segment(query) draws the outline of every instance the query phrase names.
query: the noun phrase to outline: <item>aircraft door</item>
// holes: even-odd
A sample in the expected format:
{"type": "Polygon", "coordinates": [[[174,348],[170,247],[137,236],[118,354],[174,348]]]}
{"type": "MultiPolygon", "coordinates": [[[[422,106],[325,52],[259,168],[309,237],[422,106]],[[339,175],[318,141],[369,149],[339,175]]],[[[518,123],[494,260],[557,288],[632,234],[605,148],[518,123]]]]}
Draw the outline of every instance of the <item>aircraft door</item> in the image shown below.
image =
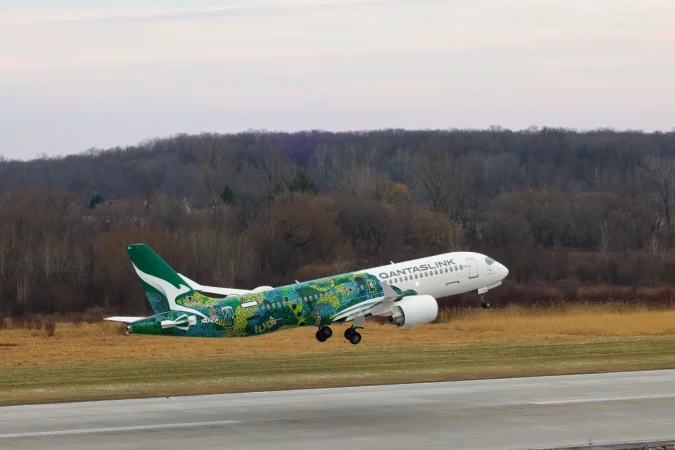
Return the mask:
{"type": "Polygon", "coordinates": [[[221,312],[226,329],[234,326],[234,319],[232,307],[228,306],[226,306],[221,309],[221,312]]]}
{"type": "Polygon", "coordinates": [[[468,257],[466,261],[469,267],[469,278],[471,279],[479,277],[477,264],[474,257],[468,257]]]}

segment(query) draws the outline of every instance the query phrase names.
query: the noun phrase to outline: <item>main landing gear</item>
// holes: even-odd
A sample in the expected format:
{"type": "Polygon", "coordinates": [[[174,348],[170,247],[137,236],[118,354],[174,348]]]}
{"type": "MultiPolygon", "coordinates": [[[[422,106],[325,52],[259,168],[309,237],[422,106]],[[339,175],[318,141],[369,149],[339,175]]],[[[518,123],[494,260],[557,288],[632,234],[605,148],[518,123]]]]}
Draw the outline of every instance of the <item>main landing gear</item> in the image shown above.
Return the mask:
{"type": "MultiPolygon", "coordinates": [[[[353,326],[346,329],[344,333],[344,337],[351,343],[355,345],[361,342],[362,335],[355,330],[358,328],[363,328],[361,327],[355,327],[353,326]]],[[[331,328],[327,326],[320,326],[316,334],[316,339],[320,342],[324,342],[331,337],[333,333],[331,328]]]]}
{"type": "Polygon", "coordinates": [[[325,341],[333,335],[332,330],[330,327],[326,326],[320,326],[317,332],[316,333],[316,338],[319,342],[323,342],[325,341]]]}
{"type": "Polygon", "coordinates": [[[346,339],[351,343],[355,345],[361,342],[361,334],[357,332],[355,327],[350,327],[345,330],[344,335],[345,339],[346,339]]]}

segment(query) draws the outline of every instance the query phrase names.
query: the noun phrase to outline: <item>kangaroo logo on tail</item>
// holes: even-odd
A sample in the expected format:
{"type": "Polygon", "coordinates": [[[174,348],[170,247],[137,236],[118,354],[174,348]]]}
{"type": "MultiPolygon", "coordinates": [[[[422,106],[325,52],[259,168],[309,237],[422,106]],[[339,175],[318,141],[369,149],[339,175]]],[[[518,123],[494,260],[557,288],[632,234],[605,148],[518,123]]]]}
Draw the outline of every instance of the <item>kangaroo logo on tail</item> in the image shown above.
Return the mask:
{"type": "Polygon", "coordinates": [[[192,313],[207,319],[207,316],[196,310],[176,303],[177,298],[186,294],[194,293],[193,289],[185,285],[183,281],[173,269],[145,244],[135,244],[127,246],[127,251],[131,259],[134,270],[144,285],[148,287],[144,290],[153,310],[157,314],[167,312],[171,310],[192,313]]]}

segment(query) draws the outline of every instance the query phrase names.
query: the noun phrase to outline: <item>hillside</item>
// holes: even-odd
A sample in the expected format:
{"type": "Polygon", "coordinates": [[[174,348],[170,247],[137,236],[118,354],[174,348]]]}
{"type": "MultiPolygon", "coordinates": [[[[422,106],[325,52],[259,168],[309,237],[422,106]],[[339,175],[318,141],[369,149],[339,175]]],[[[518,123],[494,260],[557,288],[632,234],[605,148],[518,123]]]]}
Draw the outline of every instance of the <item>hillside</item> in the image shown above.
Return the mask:
{"type": "MultiPolygon", "coordinates": [[[[150,140],[134,147],[91,151],[62,158],[43,158],[25,162],[0,160],[0,315],[81,311],[94,306],[131,314],[148,311],[124,253],[124,243],[145,241],[178,270],[202,282],[243,288],[267,284],[275,285],[377,264],[458,249],[483,250],[511,268],[510,282],[495,292],[493,304],[606,299],[668,301],[675,276],[673,217],[675,182],[675,133],[599,130],[584,132],[549,128],[514,131],[493,127],[487,130],[323,132],[271,133],[254,131],[231,135],[203,134],[150,140]]],[[[475,302],[469,295],[451,302],[475,302]]]]}

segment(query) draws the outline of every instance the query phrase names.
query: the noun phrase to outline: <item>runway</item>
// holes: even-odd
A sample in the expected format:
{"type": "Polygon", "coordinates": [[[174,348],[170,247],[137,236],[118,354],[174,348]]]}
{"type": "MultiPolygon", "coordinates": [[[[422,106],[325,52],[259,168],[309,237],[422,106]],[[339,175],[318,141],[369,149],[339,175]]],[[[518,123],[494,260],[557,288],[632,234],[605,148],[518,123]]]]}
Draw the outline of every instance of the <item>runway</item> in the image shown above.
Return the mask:
{"type": "Polygon", "coordinates": [[[334,448],[375,450],[420,448],[467,449],[512,449],[553,448],[565,446],[588,446],[590,438],[594,448],[601,448],[601,444],[628,441],[675,440],[675,370],[661,371],[491,380],[237,394],[19,406],[0,408],[0,448],[7,449],[261,449],[334,448]]]}

